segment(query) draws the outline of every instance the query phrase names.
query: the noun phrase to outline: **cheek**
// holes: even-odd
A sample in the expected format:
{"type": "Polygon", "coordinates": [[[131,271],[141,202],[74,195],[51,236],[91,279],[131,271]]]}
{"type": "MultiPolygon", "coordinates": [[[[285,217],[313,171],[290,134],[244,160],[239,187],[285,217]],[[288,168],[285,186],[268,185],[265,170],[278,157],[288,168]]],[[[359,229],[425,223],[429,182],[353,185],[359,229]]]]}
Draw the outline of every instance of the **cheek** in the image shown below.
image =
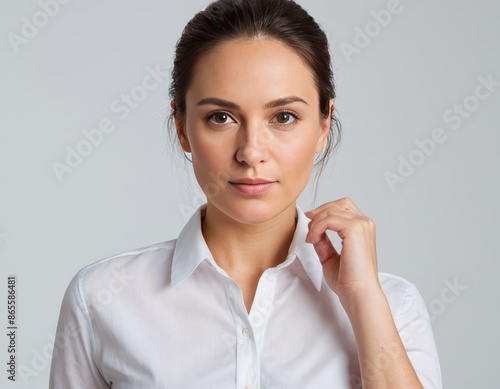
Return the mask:
{"type": "Polygon", "coordinates": [[[192,145],[192,152],[193,168],[197,171],[203,172],[209,171],[216,168],[217,161],[214,156],[217,155],[217,150],[213,150],[207,145],[200,145],[195,142],[192,145]]]}
{"type": "Polygon", "coordinates": [[[221,177],[227,175],[226,171],[229,165],[229,151],[228,147],[224,147],[224,142],[217,142],[212,139],[193,138],[191,141],[193,168],[198,181],[201,185],[216,181],[218,177],[221,177]]]}
{"type": "Polygon", "coordinates": [[[213,165],[216,159],[215,156],[218,155],[217,145],[209,138],[205,136],[201,127],[203,125],[197,119],[188,115],[186,122],[186,126],[188,138],[191,150],[193,164],[193,168],[198,179],[203,178],[197,175],[213,169],[213,165]]]}
{"type": "MultiPolygon", "coordinates": [[[[309,171],[309,167],[312,167],[313,161],[314,161],[316,141],[313,136],[296,139],[292,142],[282,143],[282,147],[280,153],[282,161],[282,166],[300,170],[305,172],[309,171]]],[[[295,172],[299,174],[299,171],[295,172]]]]}

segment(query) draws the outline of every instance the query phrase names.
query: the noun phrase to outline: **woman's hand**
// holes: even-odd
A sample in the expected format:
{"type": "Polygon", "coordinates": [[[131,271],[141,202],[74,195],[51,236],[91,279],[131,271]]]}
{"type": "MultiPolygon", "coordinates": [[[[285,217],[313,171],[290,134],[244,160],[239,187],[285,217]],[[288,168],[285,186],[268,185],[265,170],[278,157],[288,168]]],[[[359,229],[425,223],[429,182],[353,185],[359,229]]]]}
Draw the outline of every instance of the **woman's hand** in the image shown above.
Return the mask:
{"type": "Polygon", "coordinates": [[[306,242],[313,244],[323,266],[324,276],[329,286],[341,299],[362,296],[371,292],[375,289],[380,291],[376,250],[376,230],[374,222],[363,214],[350,198],[343,198],[338,200],[326,203],[304,214],[311,219],[306,242]],[[342,241],[342,249],[340,254],[337,252],[326,233],[328,229],[337,232],[342,241]]]}
{"type": "Polygon", "coordinates": [[[363,388],[371,389],[388,388],[423,388],[407,354],[395,324],[388,304],[379,282],[376,251],[376,234],[374,222],[359,211],[352,200],[345,198],[322,205],[304,214],[311,219],[309,226],[309,232],[305,242],[313,244],[323,266],[324,276],[329,286],[338,296],[348,315],[352,325],[357,347],[363,388]],[[342,241],[342,249],[339,255],[326,234],[327,229],[337,232],[342,241]],[[379,362],[383,357],[385,362],[382,366],[379,362]],[[391,351],[390,356],[387,350],[391,351]]]}

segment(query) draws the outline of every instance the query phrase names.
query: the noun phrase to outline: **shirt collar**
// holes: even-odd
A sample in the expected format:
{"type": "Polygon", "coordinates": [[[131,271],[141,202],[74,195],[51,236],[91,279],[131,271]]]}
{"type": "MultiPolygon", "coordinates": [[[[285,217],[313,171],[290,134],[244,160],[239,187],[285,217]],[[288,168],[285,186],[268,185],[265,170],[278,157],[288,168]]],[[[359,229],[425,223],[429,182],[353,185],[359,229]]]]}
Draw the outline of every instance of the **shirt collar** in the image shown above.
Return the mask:
{"type": "Polygon", "coordinates": [[[201,218],[207,204],[202,204],[191,217],[181,231],[175,245],[172,262],[171,279],[171,283],[174,287],[189,277],[201,262],[206,259],[209,261],[212,256],[202,234],[201,223],[201,218]]]}
{"type": "MultiPolygon", "coordinates": [[[[182,229],[176,242],[173,257],[171,276],[171,283],[174,287],[189,277],[203,260],[208,260],[214,267],[218,267],[213,258],[202,234],[201,223],[202,214],[205,210],[207,204],[203,204],[197,210],[182,229]]],[[[322,288],[323,273],[321,264],[312,244],[305,243],[308,227],[309,220],[298,206],[296,206],[297,218],[296,229],[289,250],[287,258],[279,267],[287,266],[297,257],[305,271],[318,291],[322,288]]]]}
{"type": "Polygon", "coordinates": [[[323,269],[321,263],[313,245],[305,242],[308,231],[308,224],[310,219],[306,217],[300,207],[296,206],[297,218],[297,223],[295,232],[289,249],[288,258],[294,259],[296,256],[300,261],[302,266],[314,285],[318,291],[320,291],[323,279],[323,269]]]}

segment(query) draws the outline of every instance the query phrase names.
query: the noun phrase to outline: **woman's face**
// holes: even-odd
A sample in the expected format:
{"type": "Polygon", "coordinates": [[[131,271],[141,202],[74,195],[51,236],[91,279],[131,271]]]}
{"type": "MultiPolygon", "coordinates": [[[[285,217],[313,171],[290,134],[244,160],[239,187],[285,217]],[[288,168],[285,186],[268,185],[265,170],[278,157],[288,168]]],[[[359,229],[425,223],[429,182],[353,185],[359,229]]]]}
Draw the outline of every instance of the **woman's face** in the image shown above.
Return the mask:
{"type": "Polygon", "coordinates": [[[326,142],[331,120],[322,118],[319,106],[319,96],[313,74],[295,51],[277,40],[260,38],[252,40],[234,40],[221,44],[201,57],[195,67],[191,83],[186,95],[186,112],[183,120],[176,122],[178,134],[184,150],[192,153],[194,173],[210,204],[229,217],[243,223],[257,223],[266,221],[288,209],[295,208],[295,202],[307,184],[310,177],[315,155],[321,151],[326,142]]]}

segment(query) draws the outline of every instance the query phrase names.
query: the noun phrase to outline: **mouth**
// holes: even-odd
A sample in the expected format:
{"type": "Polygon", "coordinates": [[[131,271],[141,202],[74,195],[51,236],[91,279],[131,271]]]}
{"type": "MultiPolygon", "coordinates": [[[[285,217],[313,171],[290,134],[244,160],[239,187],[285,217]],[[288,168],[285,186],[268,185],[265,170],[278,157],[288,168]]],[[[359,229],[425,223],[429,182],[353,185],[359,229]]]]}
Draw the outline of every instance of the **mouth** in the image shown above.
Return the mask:
{"type": "Polygon", "coordinates": [[[276,181],[271,181],[263,179],[243,179],[241,180],[228,181],[230,182],[228,183],[241,193],[249,195],[256,195],[261,194],[269,190],[273,186],[278,182],[276,181]]]}

